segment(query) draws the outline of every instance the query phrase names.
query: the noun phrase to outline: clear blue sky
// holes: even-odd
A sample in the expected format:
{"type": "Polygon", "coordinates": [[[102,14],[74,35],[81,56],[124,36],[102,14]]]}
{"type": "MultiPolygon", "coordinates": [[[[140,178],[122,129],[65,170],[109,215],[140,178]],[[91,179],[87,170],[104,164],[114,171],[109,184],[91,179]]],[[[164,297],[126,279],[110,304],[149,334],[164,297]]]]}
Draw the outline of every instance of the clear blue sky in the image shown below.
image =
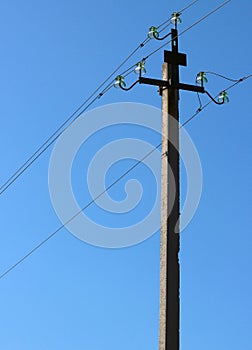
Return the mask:
{"type": "MultiPolygon", "coordinates": [[[[170,17],[171,12],[184,8],[190,1],[105,1],[87,2],[78,0],[68,1],[21,1],[2,1],[0,7],[1,69],[1,164],[0,179],[2,184],[16,169],[144,38],[150,26],[159,24],[170,17]]],[[[5,350],[100,349],[139,349],[152,350],[158,348],[159,296],[159,232],[135,247],[114,250],[94,247],[77,239],[66,230],[62,230],[31,257],[0,281],[0,347],[5,350]]],[[[199,151],[204,177],[202,197],[195,217],[181,236],[181,349],[207,350],[218,349],[249,349],[252,343],[251,330],[252,319],[251,246],[251,107],[251,79],[230,90],[230,104],[220,107],[211,105],[186,127],[199,151]]],[[[188,32],[180,38],[180,51],[188,53],[188,68],[181,68],[181,80],[193,83],[196,73],[203,70],[212,71],[236,78],[251,74],[251,20],[252,4],[250,0],[232,1],[227,6],[188,32]]],[[[1,219],[0,224],[0,274],[61,225],[51,203],[48,188],[48,166],[52,147],[0,198],[1,219]]],[[[160,108],[162,102],[154,87],[138,87],[127,93],[113,89],[94,106],[123,101],[146,103],[160,108]]],[[[210,2],[201,0],[184,14],[180,32],[222,2],[215,0],[210,2]]],[[[181,94],[180,109],[181,121],[186,120],[198,107],[197,96],[185,92],[181,94]]],[[[161,50],[148,63],[148,76],[160,77],[163,54],[161,50]]],[[[229,82],[212,77],[208,86],[213,95],[226,87],[229,82]]],[[[151,43],[137,58],[141,58],[155,47],[156,43],[151,43]]],[[[78,194],[80,202],[84,205],[87,198],[78,194]]],[[[122,170],[128,165],[123,162],[122,170]]]]}

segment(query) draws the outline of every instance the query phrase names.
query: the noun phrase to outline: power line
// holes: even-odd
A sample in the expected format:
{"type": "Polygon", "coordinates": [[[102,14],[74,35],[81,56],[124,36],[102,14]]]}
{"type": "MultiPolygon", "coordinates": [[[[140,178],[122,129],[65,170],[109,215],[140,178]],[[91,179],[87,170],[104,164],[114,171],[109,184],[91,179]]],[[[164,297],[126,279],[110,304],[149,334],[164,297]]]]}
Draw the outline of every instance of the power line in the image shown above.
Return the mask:
{"type": "Polygon", "coordinates": [[[203,73],[207,74],[214,75],[222,78],[229,81],[233,82],[237,82],[241,79],[233,79],[229,77],[227,77],[223,75],[217,73],[215,72],[207,71],[203,73]]]}
{"type": "MultiPolygon", "coordinates": [[[[69,223],[77,217],[78,215],[89,207],[106,192],[116,184],[134,169],[147,158],[157,149],[163,144],[159,143],[158,145],[149,152],[142,158],[132,166],[125,172],[107,187],[98,195],[87,204],[78,212],[73,216],[66,222],[59,227],[46,238],[31,250],[23,257],[14,264],[3,273],[0,275],[0,279],[1,279],[13,270],[19,265],[47,242],[66,226],[69,223]]],[[[180,129],[186,125],[194,119],[198,114],[209,106],[213,102],[211,100],[199,109],[189,118],[185,122],[181,124],[180,129]]],[[[242,78],[238,80],[234,83],[226,88],[225,91],[230,90],[238,84],[252,77],[252,74],[242,78]]]]}
{"type": "MultiPolygon", "coordinates": [[[[93,93],[68,117],[42,145],[23,163],[9,178],[0,188],[0,195],[5,192],[10,185],[26,170],[30,167],[30,166],[35,160],[39,158],[40,155],[44,153],[43,149],[53,138],[53,142],[60,136],[62,132],[58,134],[63,127],[75,116],[75,114],[82,110],[81,111],[77,116],[77,117],[85,111],[85,109],[81,110],[87,102],[90,101],[91,97],[95,95],[95,93],[93,93]],[[38,154],[39,154],[34,160],[32,159],[38,154]]],[[[95,101],[105,93],[103,92],[102,92],[91,101],[88,105],[89,108],[94,102],[95,101]]],[[[51,142],[49,145],[53,144],[51,142]]],[[[67,125],[70,126],[71,124],[67,125]]],[[[46,149],[48,148],[47,146],[46,149]]]]}
{"type": "MultiPolygon", "coordinates": [[[[203,71],[199,73],[198,73],[196,77],[196,84],[198,83],[197,79],[200,74],[203,73],[205,75],[209,74],[212,75],[216,76],[229,81],[236,83],[241,81],[245,78],[235,79],[231,78],[215,72],[207,71],[203,71]]],[[[199,103],[199,111],[202,107],[202,104],[199,92],[197,92],[197,96],[199,103]]],[[[219,96],[215,96],[214,99],[217,99],[215,98],[219,96]]],[[[208,94],[207,91],[206,93],[208,94]]],[[[207,83],[207,80],[206,81],[207,83]]]]}
{"type": "MultiPolygon", "coordinates": [[[[19,168],[0,186],[0,195],[2,195],[22,174],[43,154],[60,136],[72,123],[66,126],[73,118],[75,120],[93,104],[97,100],[103,96],[112,86],[114,80],[108,84],[108,85],[103,91],[96,95],[100,90],[119,70],[135,53],[147,43],[152,39],[148,37],[132,51],[117,67],[93,92],[57,129],[44,142],[19,168]],[[85,109],[82,109],[92,98],[94,99],[88,105],[85,109]],[[78,114],[75,118],[73,117],[78,113],[78,114]]],[[[195,0],[179,12],[181,13],[185,11],[200,0],[195,0]]],[[[123,71],[122,75],[128,73],[127,75],[131,73],[135,65],[133,65],[124,72],[123,71]]],[[[171,18],[170,18],[158,26],[159,27],[169,22],[170,22],[171,18]]]]}
{"type": "MultiPolygon", "coordinates": [[[[179,34],[178,37],[179,37],[185,33],[189,30],[197,25],[211,15],[216,12],[230,2],[232,0],[228,0],[223,3],[210,12],[208,13],[197,21],[192,24],[192,25],[188,27],[179,34]]],[[[170,40],[163,44],[158,48],[153,51],[147,56],[145,57],[145,61],[146,60],[157,52],[163,48],[172,41],[170,40]]]]}
{"type": "Polygon", "coordinates": [[[1,188],[0,195],[4,193],[24,172],[44,153],[45,153],[48,148],[57,140],[68,127],[73,124],[75,120],[91,106],[99,97],[97,96],[73,119],[70,124],[69,124],[58,134],[54,133],[48,140],[51,142],[47,143],[44,143],[45,148],[41,147],[40,147],[38,151],[36,151],[35,157],[33,156],[29,158],[29,161],[26,161],[22,167],[21,166],[20,171],[16,171],[16,173],[12,175],[12,177],[6,183],[5,188],[3,185],[1,188]],[[56,135],[54,138],[52,136],[56,135]]]}
{"type": "Polygon", "coordinates": [[[180,11],[178,12],[183,13],[184,12],[199,1],[200,0],[196,0],[192,2],[185,7],[180,11]]]}
{"type": "MultiPolygon", "coordinates": [[[[99,198],[123,178],[128,174],[142,162],[157,149],[163,144],[159,143],[156,147],[147,154],[118,178],[113,182],[103,191],[96,197],[92,200],[66,222],[60,226],[53,232],[41,242],[31,250],[23,257],[20,259],[3,273],[0,276],[0,280],[13,270],[36,251],[52,238],[68,224],[82,212],[90,206],[99,198]]],[[[210,101],[204,106],[200,109],[191,117],[184,123],[179,127],[181,127],[185,126],[188,123],[194,118],[213,101],[210,101]]]]}
{"type": "MultiPolygon", "coordinates": [[[[177,11],[181,14],[184,12],[199,1],[200,0],[196,0],[194,1],[193,1],[190,3],[185,7],[181,10],[179,11],[177,11]]],[[[161,27],[169,22],[170,22],[171,18],[167,20],[162,23],[158,26],[157,25],[157,29],[160,29],[161,27]]],[[[161,32],[163,30],[162,28],[161,32]]]]}
{"type": "MultiPolygon", "coordinates": [[[[183,127],[193,120],[197,115],[209,105],[214,101],[211,100],[203,106],[200,106],[196,112],[189,118],[184,122],[181,125],[181,127],[183,127]]],[[[226,91],[230,90],[237,85],[242,82],[252,77],[252,73],[251,75],[246,76],[237,80],[235,80],[235,82],[227,87],[224,91],[226,91]]],[[[220,95],[219,94],[214,97],[215,98],[216,98],[220,95]]],[[[229,77],[228,80],[230,80],[229,77]]]]}
{"type": "MultiPolygon", "coordinates": [[[[34,248],[22,258],[19,260],[1,275],[0,274],[0,279],[2,278],[14,269],[25,260],[42,246],[55,235],[70,222],[83,211],[89,207],[92,204],[100,197],[129,173],[136,167],[145,159],[158,148],[161,146],[161,143],[155,147],[152,151],[147,154],[139,161],[118,178],[111,184],[102,192],[95,198],[91,201],[77,213],[64,224],[62,225],[34,248]]],[[[180,126],[182,127],[189,123],[197,115],[213,101],[211,101],[201,108],[191,117],[185,122],[180,126]]],[[[228,90],[232,88],[239,83],[251,77],[252,75],[250,75],[235,81],[235,83],[228,87],[226,90],[228,90]]],[[[51,140],[50,144],[43,150],[39,153],[35,159],[33,159],[31,164],[43,153],[44,153],[49,146],[53,143],[58,136],[55,136],[55,138],[51,140]]],[[[92,100],[88,106],[86,106],[86,109],[98,98],[102,96],[103,93],[101,93],[92,100]]],[[[112,86],[109,85],[102,91],[108,91],[112,86]]],[[[78,118],[83,111],[78,114],[72,122],[78,118]]],[[[217,10],[210,12],[212,13],[217,10]]],[[[227,4],[230,0],[226,2],[227,4]]],[[[64,132],[64,130],[60,133],[64,132]]],[[[25,171],[26,169],[22,170],[25,171]]],[[[18,175],[19,176],[22,174],[18,175]]]]}
{"type": "MultiPolygon", "coordinates": [[[[108,87],[98,94],[84,110],[81,110],[103,86],[108,82],[111,78],[138,50],[139,48],[144,46],[146,40],[141,44],[128,55],[126,59],[122,61],[122,63],[102,82],[84,102],[65,120],[41,146],[21,165],[8,179],[0,188],[0,195],[4,193],[10,185],[16,181],[34,162],[36,160],[45,152],[48,148],[62,133],[58,134],[62,128],[64,128],[69,121],[80,111],[81,111],[74,120],[77,118],[99,98],[103,96],[105,92],[108,92],[108,87]],[[44,151],[40,151],[49,143],[49,146],[46,147],[44,151]],[[49,141],[54,140],[52,142],[49,141]],[[36,156],[34,160],[33,158],[36,156]],[[54,136],[57,135],[57,137],[54,136]]],[[[71,125],[69,123],[68,127],[71,125]]],[[[67,130],[65,128],[63,131],[67,130]]]]}
{"type": "Polygon", "coordinates": [[[89,207],[98,199],[105,193],[122,179],[134,169],[147,158],[157,149],[161,146],[162,143],[160,143],[132,166],[127,170],[107,187],[98,195],[87,204],[73,216],[63,224],[59,227],[46,238],[36,246],[29,252],[23,257],[14,264],[3,273],[0,275],[0,279],[1,279],[9,273],[35,252],[36,251],[53,237],[60,231],[68,224],[75,219],[78,215],[89,207]]]}

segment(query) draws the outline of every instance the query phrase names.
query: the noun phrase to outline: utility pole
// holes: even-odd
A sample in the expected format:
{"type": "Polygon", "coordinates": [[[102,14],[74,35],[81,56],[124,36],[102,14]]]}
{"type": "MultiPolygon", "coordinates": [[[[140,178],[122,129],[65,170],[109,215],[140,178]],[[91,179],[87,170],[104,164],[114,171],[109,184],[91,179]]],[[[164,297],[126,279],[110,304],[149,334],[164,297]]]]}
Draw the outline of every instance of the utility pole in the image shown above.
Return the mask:
{"type": "Polygon", "coordinates": [[[180,234],[179,228],[180,220],[180,192],[179,141],[179,90],[183,90],[200,93],[205,93],[217,104],[223,104],[225,101],[224,91],[221,97],[221,101],[217,102],[204,88],[203,84],[204,78],[204,72],[200,72],[200,78],[201,86],[180,83],[179,74],[179,66],[186,66],[187,62],[186,55],[178,52],[178,37],[177,24],[179,13],[174,13],[175,23],[175,28],[168,34],[162,38],[159,37],[155,27],[150,27],[152,37],[161,41],[171,34],[171,51],[164,51],[164,61],[162,69],[162,80],[142,77],[141,70],[144,65],[144,60],[138,63],[137,67],[139,71],[139,79],[128,88],[124,82],[124,77],[119,75],[116,79],[116,84],[123,90],[128,91],[134,87],[137,83],[158,86],[162,99],[162,176],[161,195],[162,199],[161,208],[161,233],[160,256],[160,315],[159,338],[159,350],[179,350],[180,330],[180,268],[179,264],[180,234]]]}
{"type": "Polygon", "coordinates": [[[160,268],[160,315],[159,338],[159,350],[179,350],[180,328],[180,274],[179,259],[180,239],[179,230],[180,208],[180,178],[179,155],[179,90],[186,90],[201,93],[205,93],[204,87],[180,83],[179,78],[179,66],[186,66],[186,55],[178,52],[178,34],[177,29],[171,29],[171,37],[172,51],[164,51],[164,61],[162,69],[162,80],[146,78],[140,76],[139,83],[159,86],[162,97],[162,180],[161,227],[160,268]]]}
{"type": "MultiPolygon", "coordinates": [[[[161,209],[161,236],[160,259],[160,320],[159,343],[159,350],[179,350],[179,318],[180,306],[179,295],[180,277],[179,260],[178,256],[180,243],[179,228],[180,185],[179,166],[179,94],[178,89],[169,87],[161,89],[162,97],[162,161],[161,196],[162,200],[161,209]]],[[[170,60],[168,58],[168,52],[165,52],[165,61],[162,68],[162,79],[175,85],[179,84],[179,70],[176,61],[176,55],[178,55],[178,39],[176,30],[172,30],[172,51],[169,56],[170,60]]]]}
{"type": "Polygon", "coordinates": [[[180,217],[180,181],[179,150],[179,89],[204,93],[204,88],[185,84],[180,84],[179,75],[179,66],[187,66],[186,55],[178,52],[178,34],[177,29],[172,29],[171,36],[172,51],[165,51],[162,72],[162,80],[168,82],[168,88],[162,88],[162,180],[161,228],[160,267],[160,315],[159,338],[159,350],[179,350],[180,334],[180,268],[179,261],[180,239],[179,225],[180,217]]]}

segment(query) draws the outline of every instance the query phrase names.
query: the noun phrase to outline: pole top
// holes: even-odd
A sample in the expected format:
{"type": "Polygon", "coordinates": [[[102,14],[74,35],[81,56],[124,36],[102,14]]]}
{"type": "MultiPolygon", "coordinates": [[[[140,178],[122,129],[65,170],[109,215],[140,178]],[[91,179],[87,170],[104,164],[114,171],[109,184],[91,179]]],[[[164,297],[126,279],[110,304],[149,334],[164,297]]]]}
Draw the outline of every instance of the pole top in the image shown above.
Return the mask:
{"type": "Polygon", "coordinates": [[[186,54],[169,51],[164,50],[164,62],[176,65],[185,66],[187,66],[187,58],[186,54]]]}

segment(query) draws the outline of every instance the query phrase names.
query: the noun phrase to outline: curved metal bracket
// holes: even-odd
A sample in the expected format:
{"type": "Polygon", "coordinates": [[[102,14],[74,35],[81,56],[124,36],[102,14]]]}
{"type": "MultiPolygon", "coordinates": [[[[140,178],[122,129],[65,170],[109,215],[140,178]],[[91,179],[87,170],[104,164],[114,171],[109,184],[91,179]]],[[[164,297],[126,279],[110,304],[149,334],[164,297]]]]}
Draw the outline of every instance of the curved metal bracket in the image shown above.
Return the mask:
{"type": "Polygon", "coordinates": [[[133,83],[129,88],[123,87],[121,83],[119,83],[119,86],[122,90],[127,91],[131,90],[138,82],[139,84],[139,79],[133,83]]]}
{"type": "Polygon", "coordinates": [[[205,92],[214,103],[218,105],[221,105],[225,103],[224,99],[220,102],[215,100],[215,98],[214,98],[209,94],[211,93],[208,93],[205,89],[205,92]]]}
{"type": "Polygon", "coordinates": [[[169,33],[163,37],[162,38],[158,37],[155,33],[153,33],[153,37],[157,40],[161,41],[165,39],[172,34],[170,33],[172,32],[169,33]]]}

